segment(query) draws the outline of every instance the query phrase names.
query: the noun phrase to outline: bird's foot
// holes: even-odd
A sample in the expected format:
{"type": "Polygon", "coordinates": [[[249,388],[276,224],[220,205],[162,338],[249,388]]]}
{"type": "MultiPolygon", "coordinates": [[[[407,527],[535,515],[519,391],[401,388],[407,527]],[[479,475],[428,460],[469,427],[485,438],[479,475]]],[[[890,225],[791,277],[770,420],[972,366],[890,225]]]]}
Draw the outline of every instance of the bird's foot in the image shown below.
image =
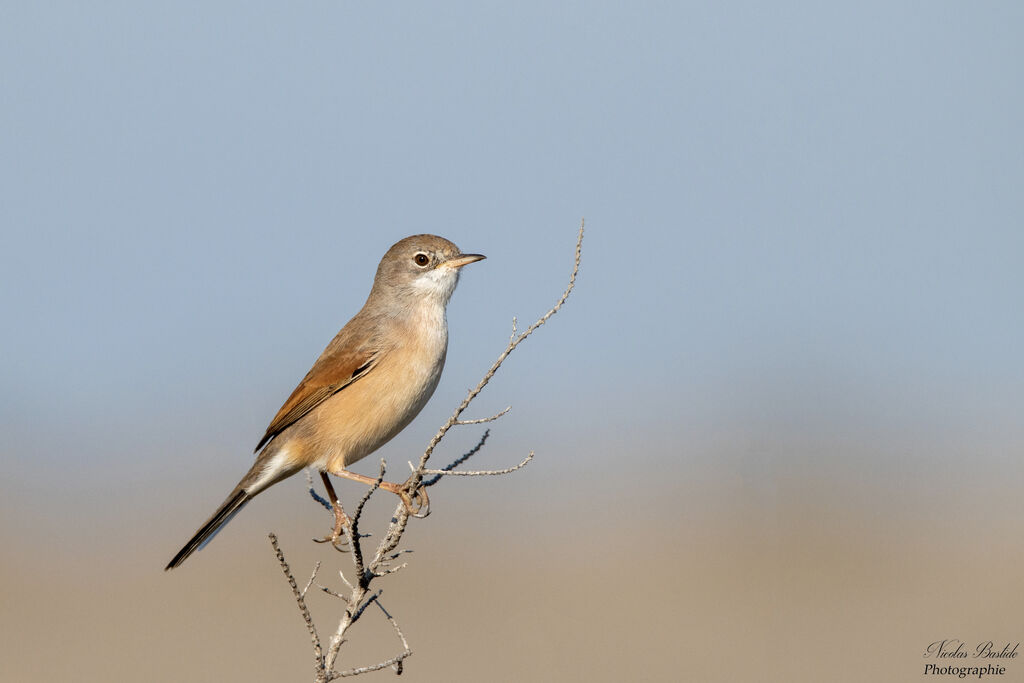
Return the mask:
{"type": "Polygon", "coordinates": [[[340,552],[348,552],[346,545],[348,539],[344,529],[349,523],[348,517],[339,504],[334,504],[335,524],[331,535],[319,539],[315,538],[313,540],[318,543],[325,543],[330,542],[333,547],[340,552]]]}
{"type": "Polygon", "coordinates": [[[321,471],[320,474],[329,498],[335,517],[335,524],[330,536],[319,539],[312,539],[316,542],[321,543],[330,542],[333,547],[340,552],[347,552],[345,545],[347,537],[343,530],[349,523],[348,517],[345,513],[340,501],[326,472],[321,471]]]}
{"type": "Polygon", "coordinates": [[[382,482],[381,487],[392,492],[399,496],[410,516],[418,518],[426,518],[429,514],[429,499],[427,495],[425,487],[420,484],[413,485],[411,479],[402,484],[397,484],[389,482],[382,482]]]}

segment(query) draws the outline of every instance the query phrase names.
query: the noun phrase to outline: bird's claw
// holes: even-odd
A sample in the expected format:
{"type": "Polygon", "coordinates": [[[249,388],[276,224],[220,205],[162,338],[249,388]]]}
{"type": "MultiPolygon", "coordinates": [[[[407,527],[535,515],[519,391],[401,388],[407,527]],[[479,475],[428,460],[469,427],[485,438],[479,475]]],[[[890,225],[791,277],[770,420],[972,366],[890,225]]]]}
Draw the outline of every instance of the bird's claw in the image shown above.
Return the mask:
{"type": "Polygon", "coordinates": [[[410,482],[406,481],[396,492],[400,497],[409,515],[416,518],[424,518],[428,516],[430,512],[429,505],[429,500],[424,486],[419,485],[414,488],[410,486],[410,482]],[[410,495],[410,488],[412,488],[412,495],[410,495]]]}
{"type": "Polygon", "coordinates": [[[334,534],[320,538],[313,538],[312,540],[317,543],[329,543],[338,551],[344,553],[350,552],[346,546],[347,538],[345,534],[334,534]]]}
{"type": "MultiPolygon", "coordinates": [[[[341,508],[340,503],[335,503],[333,509],[335,516],[335,524],[332,530],[332,534],[321,538],[314,538],[313,541],[319,543],[325,543],[330,542],[333,547],[340,552],[349,552],[345,545],[348,539],[343,529],[349,524],[348,517],[341,508]]],[[[332,489],[330,493],[335,497],[332,489]]]]}

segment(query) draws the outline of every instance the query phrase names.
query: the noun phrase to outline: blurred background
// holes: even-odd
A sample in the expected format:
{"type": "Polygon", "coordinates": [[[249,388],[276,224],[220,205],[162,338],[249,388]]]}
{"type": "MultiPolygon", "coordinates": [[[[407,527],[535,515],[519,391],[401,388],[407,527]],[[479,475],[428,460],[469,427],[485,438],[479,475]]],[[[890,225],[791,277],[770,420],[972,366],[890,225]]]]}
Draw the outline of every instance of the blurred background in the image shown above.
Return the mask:
{"type": "MultiPolygon", "coordinates": [[[[395,240],[420,231],[440,234],[489,259],[466,269],[448,312],[451,336],[446,376],[422,416],[380,453],[397,479],[505,345],[514,315],[524,324],[544,313],[566,285],[579,218],[588,220],[579,285],[563,311],[515,354],[469,412],[476,418],[512,405],[474,466],[507,467],[535,449],[536,461],[511,477],[446,481],[432,491],[433,515],[411,525],[409,568],[383,582],[382,602],[399,620],[415,652],[405,670],[411,681],[636,680],[904,681],[922,674],[927,644],[945,638],[1013,644],[1024,638],[1020,568],[1024,562],[1024,322],[1022,316],[1024,233],[1024,6],[1012,3],[893,2],[824,7],[817,3],[203,3],[7,3],[0,11],[0,308],[0,534],[0,680],[311,680],[310,641],[266,537],[275,530],[301,582],[320,558],[325,581],[349,560],[308,541],[331,526],[298,477],[270,489],[179,571],[162,568],[248,468],[267,423],[333,334],[362,306],[380,257],[395,240]]],[[[371,664],[400,650],[384,622],[370,615],[344,652],[343,666],[371,664]]],[[[461,427],[437,454],[445,462],[476,442],[484,427],[461,427]]],[[[325,637],[337,624],[337,605],[320,599],[311,607],[325,637]]],[[[394,502],[379,500],[368,526],[379,531],[394,502]]],[[[1004,680],[1024,680],[1024,664],[1012,660],[1004,680]]],[[[358,499],[360,486],[341,484],[345,501],[358,499]]],[[[373,475],[377,455],[355,467],[373,475]]]]}

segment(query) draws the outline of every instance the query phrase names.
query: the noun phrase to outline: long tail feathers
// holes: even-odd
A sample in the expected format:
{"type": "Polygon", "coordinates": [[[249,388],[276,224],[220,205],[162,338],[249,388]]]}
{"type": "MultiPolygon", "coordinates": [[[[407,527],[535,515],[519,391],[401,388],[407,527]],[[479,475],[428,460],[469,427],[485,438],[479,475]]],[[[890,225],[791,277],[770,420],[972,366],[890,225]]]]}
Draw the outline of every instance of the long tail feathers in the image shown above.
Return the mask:
{"type": "Polygon", "coordinates": [[[234,491],[225,501],[213,516],[207,521],[174,557],[165,568],[165,571],[179,566],[191,555],[197,550],[202,549],[241,509],[252,497],[244,489],[240,488],[234,491]]]}

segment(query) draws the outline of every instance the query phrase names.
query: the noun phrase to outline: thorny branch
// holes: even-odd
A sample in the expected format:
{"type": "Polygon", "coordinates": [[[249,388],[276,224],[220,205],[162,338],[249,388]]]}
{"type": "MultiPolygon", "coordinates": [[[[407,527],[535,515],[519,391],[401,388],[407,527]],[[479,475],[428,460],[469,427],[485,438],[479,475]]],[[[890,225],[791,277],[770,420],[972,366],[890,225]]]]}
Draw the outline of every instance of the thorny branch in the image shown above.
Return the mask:
{"type": "MultiPolygon", "coordinates": [[[[363,540],[368,537],[358,531],[365,505],[383,481],[386,465],[382,459],[379,477],[363,496],[345,528],[346,537],[351,553],[355,581],[350,581],[340,569],[338,575],[348,591],[347,595],[315,582],[321,563],[316,565],[304,589],[300,590],[274,534],[270,534],[271,543],[278,561],[286,577],[311,637],[316,667],[314,683],[326,683],[335,679],[391,668],[399,675],[403,672],[404,660],[413,653],[396,620],[380,602],[381,590],[370,591],[373,580],[404,568],[405,564],[391,566],[392,562],[410,550],[397,550],[411,515],[405,503],[399,503],[383,536],[373,554],[368,556],[363,547],[363,540]],[[393,628],[403,650],[389,659],[371,665],[339,670],[335,667],[349,631],[371,605],[376,605],[393,628]],[[326,655],[305,599],[310,588],[314,586],[320,591],[345,602],[345,610],[327,648],[326,655]]],[[[574,262],[568,285],[554,306],[523,332],[519,334],[515,317],[508,344],[490,368],[429,442],[417,465],[409,464],[412,472],[404,487],[410,498],[415,500],[422,489],[432,486],[446,476],[481,476],[509,474],[527,465],[534,456],[533,451],[519,464],[504,469],[469,471],[455,469],[481,450],[490,433],[487,429],[474,447],[441,469],[428,469],[427,464],[433,452],[453,426],[474,425],[496,421],[509,411],[509,407],[492,416],[478,419],[461,420],[461,415],[489,382],[511,353],[534,332],[560,310],[574,288],[580,264],[584,225],[581,219],[576,245],[574,262]]],[[[309,491],[314,500],[331,511],[331,503],[316,493],[309,477],[309,491]]]]}
{"type": "MultiPolygon", "coordinates": [[[[305,594],[308,587],[300,592],[294,577],[279,546],[275,533],[270,533],[269,537],[276,556],[295,597],[311,637],[318,674],[323,667],[323,659],[321,643],[314,623],[305,601],[305,594]]],[[[309,581],[312,582],[316,572],[315,570],[309,581]]]]}

